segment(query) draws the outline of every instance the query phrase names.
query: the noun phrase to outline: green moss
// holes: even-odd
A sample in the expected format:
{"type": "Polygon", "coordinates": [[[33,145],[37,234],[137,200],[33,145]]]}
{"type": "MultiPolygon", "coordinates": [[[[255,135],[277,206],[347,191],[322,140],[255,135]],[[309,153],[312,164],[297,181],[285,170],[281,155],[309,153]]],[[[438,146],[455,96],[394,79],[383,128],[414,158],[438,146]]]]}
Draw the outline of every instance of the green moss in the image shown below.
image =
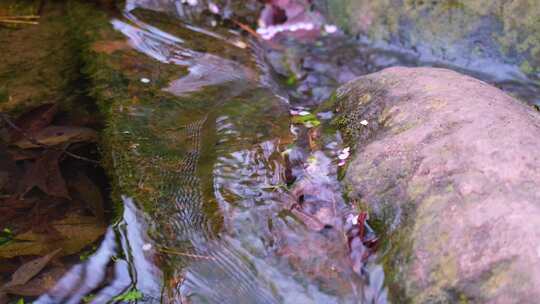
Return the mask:
{"type": "MultiPolygon", "coordinates": [[[[388,220],[382,219],[380,223],[384,223],[386,233],[380,235],[382,241],[380,252],[384,253],[381,259],[385,274],[385,284],[389,291],[391,300],[396,303],[411,303],[408,297],[407,290],[415,287],[408,284],[407,272],[408,268],[412,263],[414,258],[413,253],[413,242],[410,236],[412,232],[414,209],[406,208],[403,210],[406,214],[399,228],[393,231],[388,231],[388,220]]],[[[408,204],[404,206],[412,206],[408,204]]]]}
{"type": "Polygon", "coordinates": [[[362,33],[375,42],[386,42],[412,47],[419,46],[431,48],[433,55],[443,60],[454,57],[459,57],[470,60],[480,58],[494,60],[503,63],[514,64],[518,67],[528,60],[530,67],[536,67],[536,71],[524,69],[529,76],[538,72],[540,63],[540,3],[535,0],[522,0],[508,1],[504,0],[482,1],[445,0],[437,1],[403,0],[381,0],[377,1],[363,0],[331,0],[328,5],[330,16],[347,30],[357,34],[362,33]]]}
{"type": "MultiPolygon", "coordinates": [[[[13,28],[0,27],[0,81],[3,93],[7,95],[0,104],[0,110],[17,114],[44,103],[51,102],[58,102],[64,109],[71,107],[78,102],[74,84],[79,78],[78,72],[79,68],[78,55],[64,17],[65,11],[64,4],[56,2],[48,2],[43,9],[39,25],[26,25],[13,28]]],[[[4,7],[8,7],[6,14],[37,14],[36,1],[19,1],[15,5],[13,0],[0,4],[0,13],[4,7]]]]}
{"type": "MultiPolygon", "coordinates": [[[[101,47],[111,42],[122,43],[126,39],[113,30],[108,16],[86,4],[70,1],[70,17],[73,31],[77,32],[84,62],[83,72],[92,84],[88,94],[96,100],[107,122],[103,145],[105,156],[104,164],[113,182],[113,193],[116,200],[121,206],[120,194],[126,194],[132,197],[151,215],[161,210],[160,200],[172,197],[171,190],[178,186],[178,181],[166,179],[180,173],[184,157],[196,149],[186,131],[187,124],[206,118],[208,126],[200,135],[202,141],[197,175],[201,180],[203,194],[205,198],[204,211],[219,226],[219,215],[213,196],[211,179],[215,154],[216,136],[213,125],[217,117],[225,114],[242,122],[244,137],[259,141],[273,134],[288,134],[287,119],[275,116],[277,106],[275,96],[264,90],[258,88],[231,98],[224,98],[230,88],[218,86],[208,87],[184,97],[174,96],[160,88],[188,73],[185,68],[173,65],[164,64],[130,48],[121,48],[106,53],[95,47],[98,42],[101,47]],[[139,80],[143,77],[151,78],[151,84],[144,84],[139,80]],[[274,121],[286,122],[280,125],[274,121]]],[[[184,38],[186,46],[195,44],[189,40],[201,41],[197,47],[217,52],[216,43],[191,31],[187,31],[163,15],[140,10],[136,13],[147,21],[159,19],[156,24],[184,38]]],[[[241,56],[243,51],[238,51],[236,55],[241,56]]],[[[284,117],[288,116],[286,111],[282,111],[284,117]]]]}

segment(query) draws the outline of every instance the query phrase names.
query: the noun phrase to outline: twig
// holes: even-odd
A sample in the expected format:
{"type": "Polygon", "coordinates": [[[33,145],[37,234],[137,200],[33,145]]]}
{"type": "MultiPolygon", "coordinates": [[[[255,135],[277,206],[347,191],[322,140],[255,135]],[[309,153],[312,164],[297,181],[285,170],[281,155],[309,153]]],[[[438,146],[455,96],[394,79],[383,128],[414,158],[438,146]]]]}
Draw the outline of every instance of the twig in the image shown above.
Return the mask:
{"type": "Polygon", "coordinates": [[[41,16],[33,15],[22,15],[20,16],[0,16],[0,19],[39,19],[40,17],[41,16]]]}
{"type": "Polygon", "coordinates": [[[193,258],[211,260],[215,260],[215,258],[208,256],[194,254],[183,252],[178,251],[162,247],[161,247],[157,249],[161,252],[175,255],[189,257],[193,258]]]}
{"type": "Polygon", "coordinates": [[[62,149],[52,146],[41,143],[34,138],[10,120],[8,116],[4,113],[0,112],[0,118],[6,122],[13,129],[21,134],[29,141],[33,144],[39,146],[43,148],[65,153],[67,155],[73,158],[89,162],[95,164],[99,165],[100,163],[98,161],[94,160],[75,154],[71,152],[67,151],[67,147],[62,149]]]}
{"type": "Polygon", "coordinates": [[[262,40],[261,36],[254,30],[249,26],[233,19],[231,19],[233,23],[234,23],[242,29],[244,30],[255,37],[260,40],[262,40]]]}
{"type": "Polygon", "coordinates": [[[39,22],[33,21],[16,20],[14,19],[0,19],[0,22],[4,23],[21,24],[28,24],[35,25],[39,24],[39,22]]]}

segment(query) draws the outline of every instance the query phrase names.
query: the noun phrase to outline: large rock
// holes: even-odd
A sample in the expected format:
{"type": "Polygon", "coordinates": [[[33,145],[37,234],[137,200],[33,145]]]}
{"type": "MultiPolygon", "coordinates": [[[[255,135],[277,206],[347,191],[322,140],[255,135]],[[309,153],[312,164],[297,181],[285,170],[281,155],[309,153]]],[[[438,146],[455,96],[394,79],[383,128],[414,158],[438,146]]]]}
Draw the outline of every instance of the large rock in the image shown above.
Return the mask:
{"type": "Polygon", "coordinates": [[[358,78],[338,90],[336,103],[338,115],[335,121],[356,148],[355,156],[347,169],[345,180],[351,190],[351,196],[372,209],[375,216],[387,223],[390,249],[386,259],[387,282],[394,297],[418,303],[443,303],[469,300],[475,303],[536,303],[540,293],[540,149],[540,114],[500,91],[478,80],[444,69],[399,67],[358,78]],[[360,123],[364,119],[368,121],[367,127],[360,123]]]}
{"type": "Polygon", "coordinates": [[[381,45],[397,46],[428,62],[444,62],[467,69],[488,73],[496,78],[514,78],[516,73],[522,72],[537,80],[540,76],[540,2],[532,0],[520,0],[508,1],[504,0],[444,1],[386,0],[379,1],[362,0],[330,0],[324,3],[331,18],[353,33],[360,33],[370,40],[381,45]]]}

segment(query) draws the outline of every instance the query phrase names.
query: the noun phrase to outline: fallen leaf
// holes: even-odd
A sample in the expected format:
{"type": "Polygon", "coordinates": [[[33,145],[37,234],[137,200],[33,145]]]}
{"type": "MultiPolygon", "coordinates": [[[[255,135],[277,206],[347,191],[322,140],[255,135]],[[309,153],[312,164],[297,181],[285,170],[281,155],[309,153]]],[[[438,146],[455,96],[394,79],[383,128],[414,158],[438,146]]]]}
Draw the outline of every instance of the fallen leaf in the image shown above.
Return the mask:
{"type": "MultiPolygon", "coordinates": [[[[56,146],[62,144],[68,144],[78,142],[96,142],[98,138],[97,132],[92,129],[83,127],[61,126],[49,126],[36,132],[30,134],[38,143],[49,146],[56,146]]],[[[28,138],[24,138],[12,144],[23,149],[42,147],[32,142],[28,138]]]]}
{"type": "Polygon", "coordinates": [[[4,289],[18,285],[22,285],[25,284],[41,272],[44,267],[61,251],[61,249],[57,249],[52,252],[42,257],[35,259],[24,264],[19,267],[13,274],[11,279],[8,283],[3,286],[4,289]]]}
{"type": "MultiPolygon", "coordinates": [[[[48,104],[44,104],[25,113],[18,117],[14,122],[15,125],[26,132],[31,133],[38,131],[51,124],[54,117],[58,111],[58,104],[49,103],[48,104]]],[[[21,138],[22,134],[16,130],[12,129],[10,131],[10,136],[11,142],[21,138]]]]}
{"type": "MultiPolygon", "coordinates": [[[[17,270],[18,263],[15,261],[11,259],[0,259],[0,276],[4,276],[8,274],[11,274],[17,270]]],[[[0,282],[5,283],[5,282],[0,281],[0,282]]],[[[2,285],[1,283],[0,286],[2,285]]]]}
{"type": "Polygon", "coordinates": [[[27,193],[35,187],[38,188],[48,195],[70,199],[67,187],[64,179],[61,173],[59,165],[59,159],[63,152],[59,151],[49,150],[43,156],[36,160],[32,167],[28,170],[23,178],[24,194],[27,193]]]}
{"type": "Polygon", "coordinates": [[[5,290],[7,293],[22,296],[32,297],[36,297],[44,294],[56,285],[56,284],[63,276],[67,270],[64,266],[56,267],[47,267],[51,269],[49,269],[44,271],[25,284],[10,287],[5,290]]]}
{"type": "Polygon", "coordinates": [[[8,193],[12,193],[17,189],[16,180],[20,179],[20,175],[22,174],[14,161],[8,152],[7,147],[0,143],[0,189],[3,194],[8,193]]]}
{"type": "Polygon", "coordinates": [[[99,219],[103,221],[104,219],[104,202],[101,191],[97,185],[84,174],[80,172],[77,172],[74,178],[70,179],[69,185],[73,198],[84,202],[89,208],[92,213],[99,219]]]}
{"type": "Polygon", "coordinates": [[[32,160],[38,158],[42,153],[42,151],[36,150],[25,150],[14,147],[11,148],[7,150],[7,152],[10,157],[15,161],[26,160],[32,160]]]}
{"type": "Polygon", "coordinates": [[[71,215],[63,219],[52,222],[51,226],[59,232],[60,238],[52,240],[46,235],[29,231],[14,237],[12,241],[0,247],[0,258],[10,258],[18,256],[33,255],[43,255],[57,248],[62,248],[61,256],[75,254],[88,245],[94,242],[105,233],[106,226],[95,217],[91,216],[71,215]]]}

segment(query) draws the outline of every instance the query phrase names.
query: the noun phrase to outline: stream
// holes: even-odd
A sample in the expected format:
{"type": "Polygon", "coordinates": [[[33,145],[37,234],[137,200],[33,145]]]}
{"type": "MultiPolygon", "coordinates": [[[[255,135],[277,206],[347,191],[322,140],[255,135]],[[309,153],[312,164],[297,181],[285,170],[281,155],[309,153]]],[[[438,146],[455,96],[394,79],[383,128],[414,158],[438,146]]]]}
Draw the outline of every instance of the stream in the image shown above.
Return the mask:
{"type": "MultiPolygon", "coordinates": [[[[388,303],[383,270],[379,262],[383,252],[374,249],[377,237],[354,202],[347,201],[339,177],[349,153],[338,132],[328,125],[333,113],[316,113],[316,107],[329,98],[334,89],[357,76],[395,65],[416,65],[420,64],[401,53],[361,47],[344,34],[325,35],[307,43],[291,41],[282,43],[285,48],[269,50],[253,37],[219,25],[212,27],[207,19],[200,23],[186,24],[163,13],[137,8],[137,1],[129,1],[125,11],[110,21],[114,29],[129,41],[129,45],[156,65],[133,71],[143,86],[175,96],[165,100],[157,96],[152,104],[140,103],[119,106],[115,111],[118,124],[113,127],[115,136],[123,139],[122,151],[112,151],[115,169],[123,173],[118,184],[122,190],[133,184],[148,196],[127,192],[121,194],[124,208],[121,217],[109,227],[101,244],[88,259],[72,268],[48,293],[41,296],[35,303],[96,303],[119,302],[160,303],[388,303]],[[163,64],[178,73],[176,79],[167,83],[157,81],[164,72],[163,64]],[[117,298],[128,291],[133,297],[117,298]],[[292,71],[290,81],[284,79],[292,71]]],[[[501,80],[500,86],[525,97],[534,96],[537,88],[501,80]]]]}
{"type": "MultiPolygon", "coordinates": [[[[123,17],[111,21],[114,28],[125,36],[136,50],[158,62],[183,68],[183,76],[159,88],[177,97],[173,103],[156,100],[153,105],[134,105],[122,110],[118,120],[126,122],[126,128],[117,131],[126,142],[126,151],[113,155],[116,166],[128,166],[123,156],[135,154],[141,158],[140,163],[123,171],[132,170],[140,188],[153,189],[150,201],[142,202],[128,193],[123,194],[124,209],[122,219],[110,227],[101,245],[89,259],[70,270],[49,293],[39,298],[36,303],[66,303],[119,301],[115,296],[135,289],[142,297],[136,300],[143,303],[355,303],[359,301],[385,303],[382,268],[370,254],[359,236],[360,224],[356,223],[357,212],[344,200],[338,178],[338,156],[344,148],[339,134],[331,130],[323,132],[314,126],[331,118],[331,113],[322,113],[318,119],[300,102],[292,108],[286,90],[279,85],[257,42],[225,29],[208,29],[179,23],[171,33],[164,30],[169,24],[153,12],[131,8],[123,17]],[[303,123],[291,123],[291,108],[295,116],[309,118],[303,123]],[[150,204],[151,213],[140,209],[150,204]]],[[[141,82],[155,87],[152,75],[141,75],[141,82]]]]}

